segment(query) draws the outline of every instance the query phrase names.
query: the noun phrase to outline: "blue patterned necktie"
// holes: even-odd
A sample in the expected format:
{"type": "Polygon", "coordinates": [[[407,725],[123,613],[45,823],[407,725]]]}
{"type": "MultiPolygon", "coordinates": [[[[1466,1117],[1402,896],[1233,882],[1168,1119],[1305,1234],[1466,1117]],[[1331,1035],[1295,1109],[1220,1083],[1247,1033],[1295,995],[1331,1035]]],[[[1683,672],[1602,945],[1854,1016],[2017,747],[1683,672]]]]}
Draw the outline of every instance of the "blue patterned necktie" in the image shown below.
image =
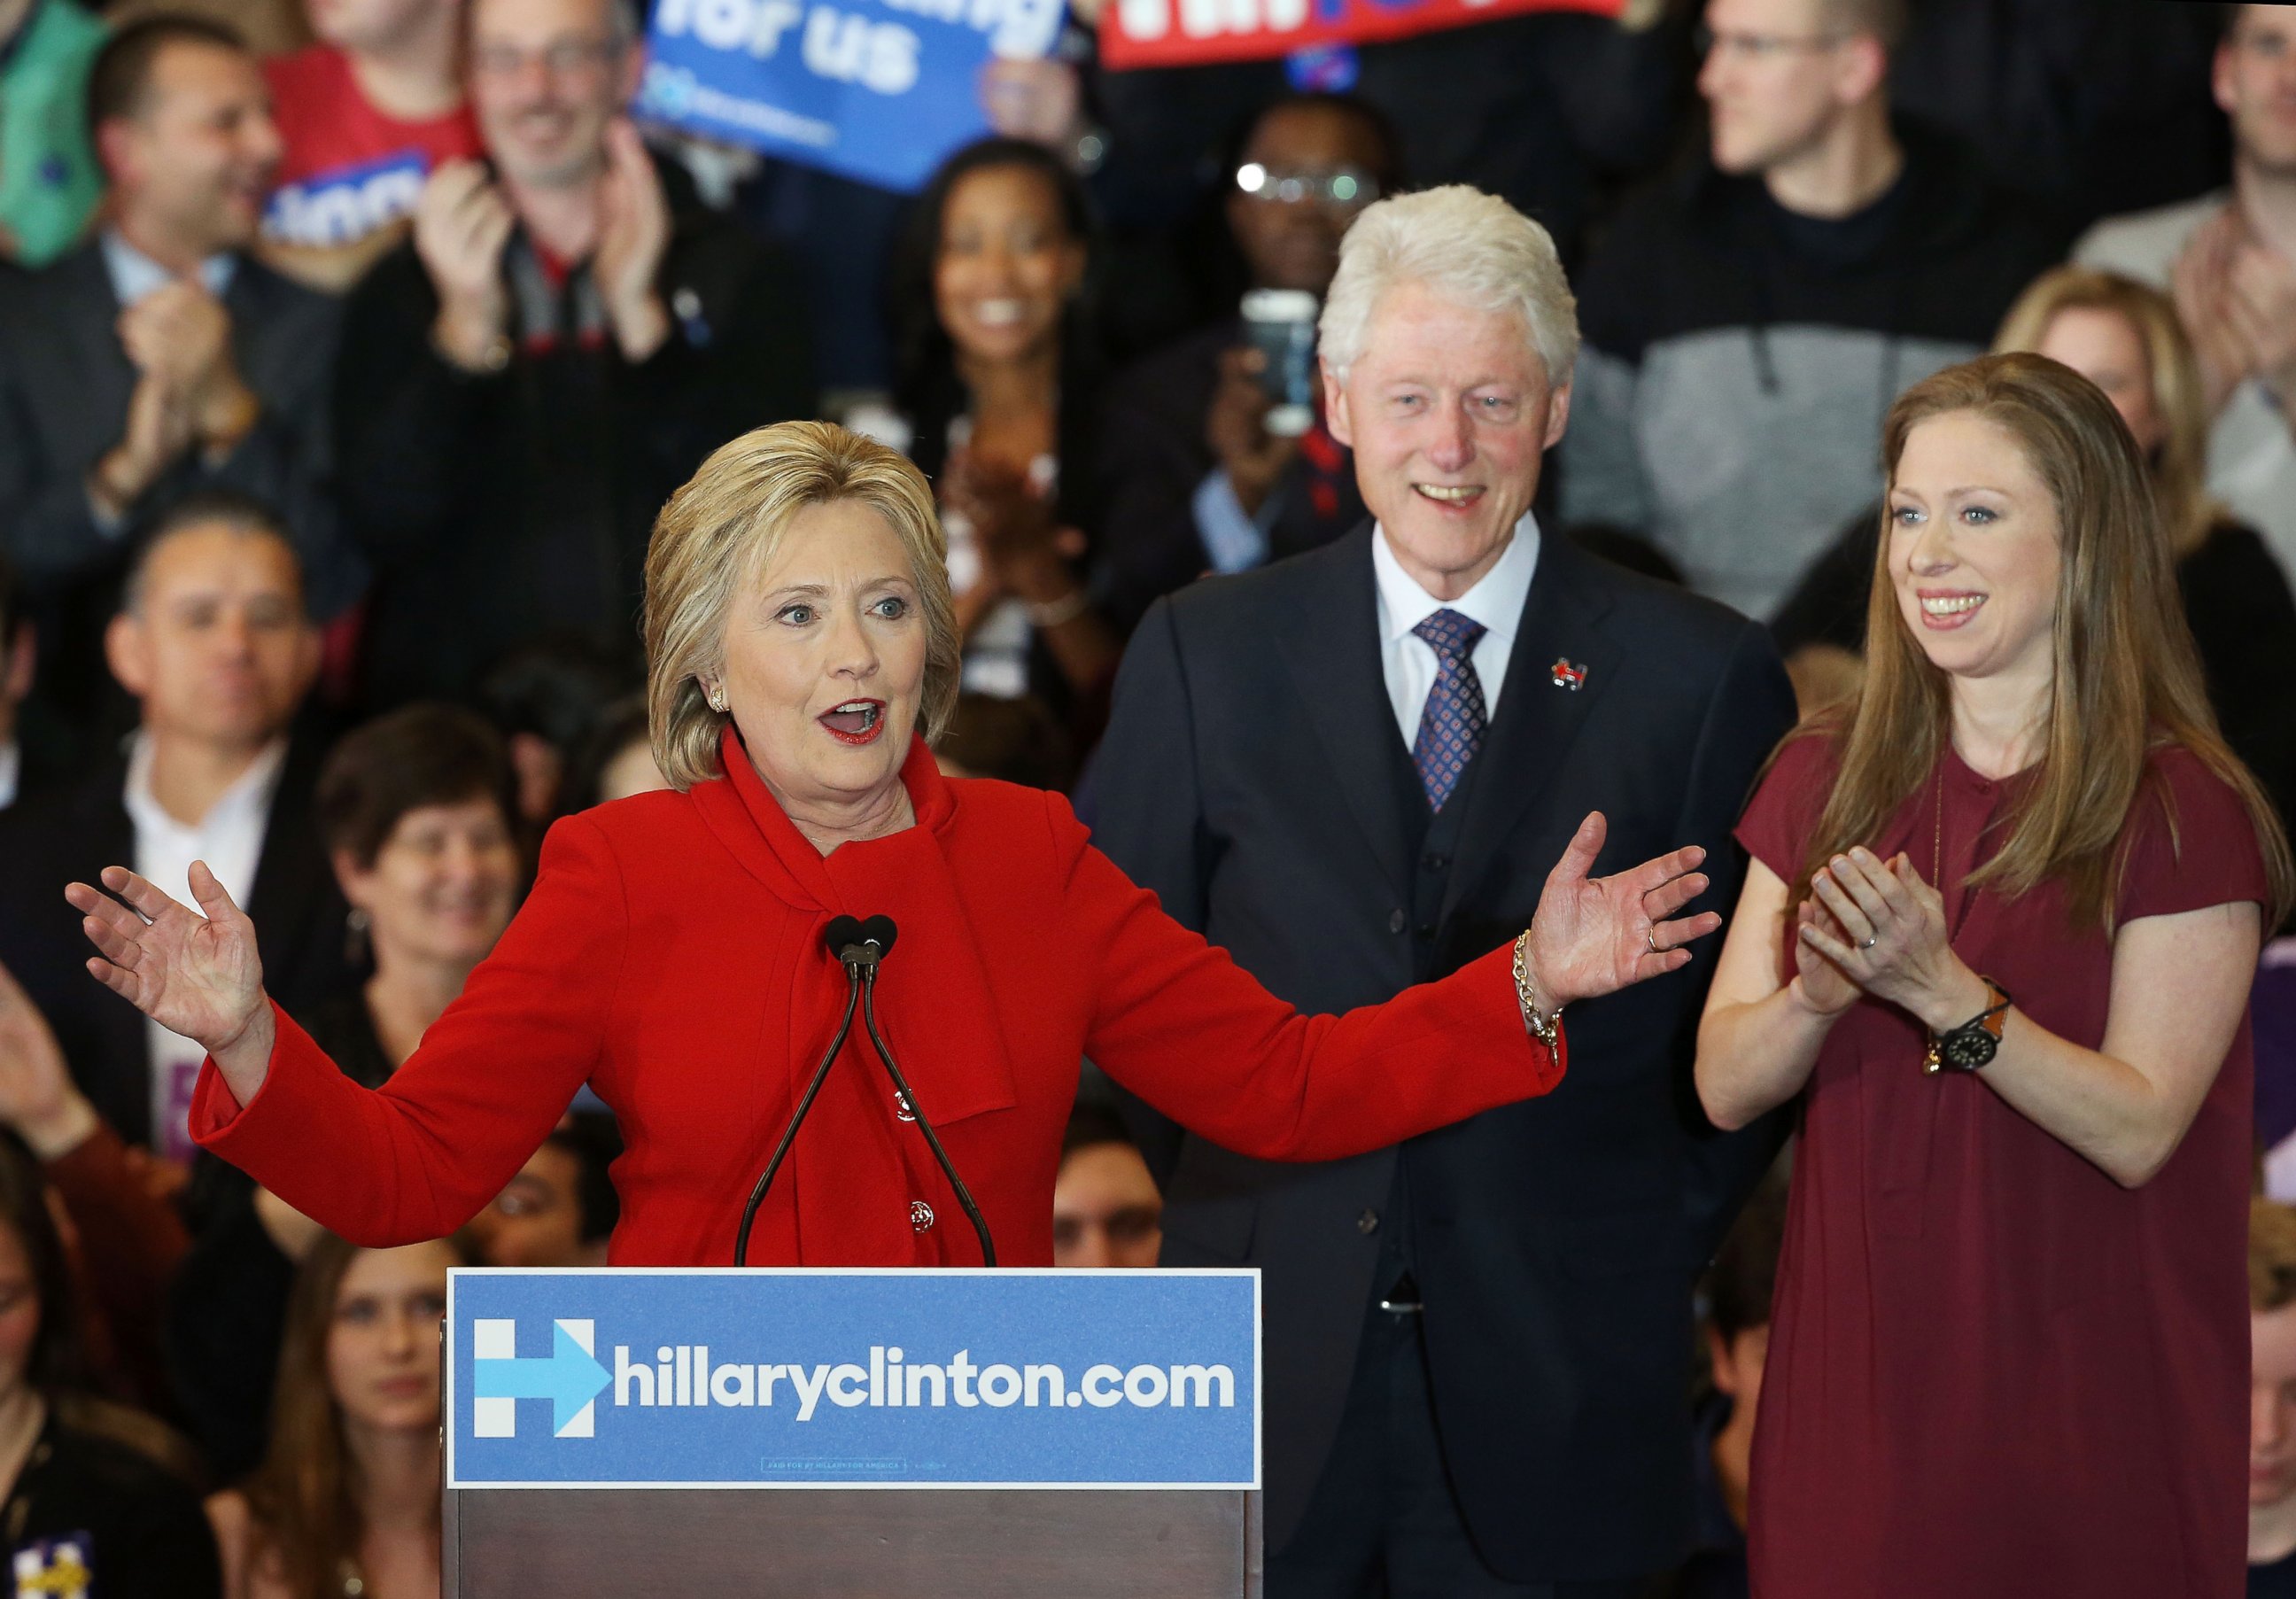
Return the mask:
{"type": "Polygon", "coordinates": [[[1426,701],[1413,749],[1413,758],[1432,810],[1439,812],[1480,748],[1487,721],[1483,691],[1472,660],[1472,651],[1488,628],[1455,611],[1438,610],[1413,628],[1414,634],[1430,645],[1439,659],[1438,676],[1426,701]]]}

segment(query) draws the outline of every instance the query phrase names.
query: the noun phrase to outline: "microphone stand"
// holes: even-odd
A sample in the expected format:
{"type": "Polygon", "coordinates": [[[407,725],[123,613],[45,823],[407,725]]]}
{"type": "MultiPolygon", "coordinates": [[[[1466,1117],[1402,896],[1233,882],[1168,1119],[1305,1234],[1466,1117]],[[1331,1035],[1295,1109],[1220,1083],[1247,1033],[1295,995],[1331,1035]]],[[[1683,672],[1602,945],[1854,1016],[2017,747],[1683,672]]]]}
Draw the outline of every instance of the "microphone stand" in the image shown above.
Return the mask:
{"type": "Polygon", "coordinates": [[[833,1063],[849,1033],[860,992],[858,972],[848,967],[849,990],[839,1026],[790,1121],[747,1201],[739,1227],[734,1261],[735,1267],[745,1267],[748,1242],[755,1216],[766,1197],[833,1063]]]}
{"type": "Polygon", "coordinates": [[[874,991],[879,965],[894,943],[898,931],[891,919],[879,914],[864,921],[840,914],[824,928],[824,941],[849,977],[849,989],[840,1024],[745,1206],[738,1231],[734,1265],[745,1267],[748,1242],[755,1218],[850,1031],[857,1003],[862,1012],[866,1031],[904,1104],[919,1127],[931,1151],[977,1234],[986,1267],[996,1266],[993,1240],[985,1219],[908,1086],[880,1030],[874,1011],[874,991]]]}
{"type": "Polygon", "coordinates": [[[958,1174],[897,1064],[893,1055],[880,1033],[873,1004],[877,970],[874,961],[866,965],[861,977],[865,1027],[902,1101],[907,1107],[974,1229],[981,1249],[984,1267],[994,1267],[997,1261],[989,1229],[972,1193],[958,1174]]]}

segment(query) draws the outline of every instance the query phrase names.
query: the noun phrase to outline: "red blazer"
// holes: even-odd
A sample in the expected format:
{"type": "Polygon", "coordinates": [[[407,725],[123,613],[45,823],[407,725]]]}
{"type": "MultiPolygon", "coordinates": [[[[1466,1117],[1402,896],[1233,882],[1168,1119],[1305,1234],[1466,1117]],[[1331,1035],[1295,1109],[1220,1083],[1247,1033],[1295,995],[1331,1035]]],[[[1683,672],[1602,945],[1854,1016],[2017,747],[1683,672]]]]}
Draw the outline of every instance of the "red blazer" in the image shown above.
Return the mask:
{"type": "MultiPolygon", "coordinates": [[[[533,892],[502,940],[406,1063],[378,1091],[354,1085],[283,1013],[265,1086],[242,1109],[209,1062],[191,1110],[197,1141],[353,1242],[383,1247],[455,1230],[503,1188],[587,1080],[617,1113],[627,1148],[612,1170],[623,1205],[610,1258],[627,1265],[729,1265],[742,1207],[837,1023],[848,982],[820,939],[832,914],[890,914],[901,931],[879,981],[879,1012],[889,1043],[1011,1265],[1050,1264],[1052,1188],[1083,1056],[1162,1111],[1226,1146],[1261,1158],[1322,1160],[1368,1151],[1554,1087],[1565,1064],[1528,1037],[1504,948],[1446,980],[1341,1018],[1301,1016],[1160,909],[1099,852],[1060,796],[992,782],[945,780],[920,740],[903,766],[918,825],[823,856],[791,824],[729,734],[724,778],[613,803],[554,827],[533,892]]],[[[819,1266],[977,1265],[978,1245],[914,1124],[898,1118],[891,1086],[857,1022],[752,1231],[751,1262],[819,1266]],[[934,1220],[912,1226],[919,1199],[934,1220]]]]}

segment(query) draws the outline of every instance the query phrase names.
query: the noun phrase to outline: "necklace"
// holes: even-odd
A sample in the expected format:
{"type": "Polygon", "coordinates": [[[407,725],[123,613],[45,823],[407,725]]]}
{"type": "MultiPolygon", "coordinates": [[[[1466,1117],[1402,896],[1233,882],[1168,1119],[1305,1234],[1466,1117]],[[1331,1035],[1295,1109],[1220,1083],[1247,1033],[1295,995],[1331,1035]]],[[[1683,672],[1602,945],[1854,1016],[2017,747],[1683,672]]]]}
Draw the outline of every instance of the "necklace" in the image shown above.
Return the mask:
{"type": "Polygon", "coordinates": [[[1942,894],[1944,887],[1942,856],[1942,818],[1944,783],[1944,766],[1941,760],[1937,771],[1933,830],[1932,884],[1942,894]]]}

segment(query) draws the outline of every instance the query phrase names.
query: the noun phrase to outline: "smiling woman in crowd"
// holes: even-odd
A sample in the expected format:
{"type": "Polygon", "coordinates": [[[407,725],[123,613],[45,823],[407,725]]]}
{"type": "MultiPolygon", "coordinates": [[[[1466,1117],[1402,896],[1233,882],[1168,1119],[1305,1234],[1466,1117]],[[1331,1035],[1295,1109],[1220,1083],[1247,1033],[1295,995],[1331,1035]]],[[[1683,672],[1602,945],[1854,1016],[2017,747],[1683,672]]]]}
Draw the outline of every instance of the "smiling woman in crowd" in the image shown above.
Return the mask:
{"type": "Polygon", "coordinates": [[[1683,966],[1718,915],[1677,915],[1706,885],[1694,847],[1601,880],[1587,875],[1605,836],[1599,815],[1578,828],[1521,937],[1447,979],[1338,1018],[1301,1016],[1168,916],[1098,852],[1059,796],[999,783],[943,779],[926,744],[955,700],[959,656],[941,533],[923,477],[896,453],[827,423],[783,423],[726,445],[665,509],[648,558],[646,627],[655,755],[674,789],[603,806],[554,828],[533,893],[499,946],[380,1090],[350,1081],[264,994],[252,925],[201,866],[192,873],[203,918],[121,867],[67,890],[102,954],[90,971],[150,1014],[210,1051],[192,1113],[195,1136],[300,1211],[364,1244],[405,1243],[452,1231],[503,1188],[586,1080],[616,1114],[629,1143],[614,1173],[624,1207],[611,1252],[616,1264],[702,1266],[733,1259],[744,1196],[837,1028],[849,988],[822,935],[836,915],[889,914],[900,929],[875,1004],[914,1097],[899,1103],[865,1042],[825,1076],[783,1183],[756,1217],[757,1264],[923,1266],[976,1263],[975,1240],[944,1224],[960,1203],[911,1119],[932,1122],[1013,1264],[1050,1262],[1054,1174],[1083,1057],[1181,1123],[1259,1158],[1326,1159],[1374,1148],[1551,1088],[1564,1067],[1558,1008],[1683,966]]]}
{"type": "Polygon", "coordinates": [[[2099,389],[2054,360],[2005,354],[1947,370],[1902,396],[1886,423],[1887,525],[1870,584],[1867,677],[1856,701],[1785,743],[1739,829],[1753,859],[1702,1023],[1696,1080],[1712,1119],[1733,1128],[1800,1095],[1803,1118],[1753,1459],[1751,1538],[1754,1587],[1772,1599],[2104,1593],[2215,1599],[2240,1587],[2248,1341],[2243,1282],[2252,1063],[2245,1004],[2263,927],[2290,904],[2290,856],[2268,802],[2217,733],[2170,572],[2171,543],[2130,432],[2099,389]]]}
{"type": "Polygon", "coordinates": [[[1025,140],[985,139],[950,156],[920,195],[891,271],[899,373],[896,397],[911,430],[910,455],[934,482],[948,532],[950,576],[964,649],[963,688],[1008,699],[1030,692],[1088,725],[1117,662],[1119,643],[1091,604],[1080,571],[1098,518],[1093,451],[1102,365],[1089,307],[1095,226],[1083,186],[1055,156],[1025,140]]]}
{"type": "MultiPolygon", "coordinates": [[[[310,1037],[348,1079],[372,1087],[382,1084],[411,1054],[509,924],[523,873],[513,834],[515,780],[499,737],[474,713],[437,705],[413,705],[372,721],[343,738],[321,770],[316,801],[318,825],[373,971],[362,985],[300,1013],[310,1037]]],[[[294,1262],[310,1244],[313,1224],[226,1162],[205,1157],[196,1164],[190,1207],[198,1232],[169,1300],[167,1335],[180,1405],[211,1457],[226,1475],[251,1465],[261,1449],[294,1262]]]]}

